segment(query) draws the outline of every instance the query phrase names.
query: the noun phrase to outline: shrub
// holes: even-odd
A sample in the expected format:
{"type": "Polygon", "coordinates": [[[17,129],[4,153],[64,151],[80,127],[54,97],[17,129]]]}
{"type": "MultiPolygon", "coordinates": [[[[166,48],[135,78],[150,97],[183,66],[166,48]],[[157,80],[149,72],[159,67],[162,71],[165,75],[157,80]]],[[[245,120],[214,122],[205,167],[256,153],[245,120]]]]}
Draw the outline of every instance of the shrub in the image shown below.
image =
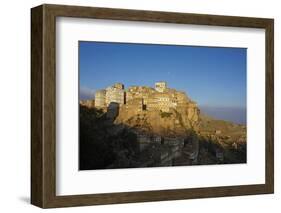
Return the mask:
{"type": "Polygon", "coordinates": [[[161,112],[163,111],[160,112],[161,118],[169,117],[173,114],[172,113],[166,112],[161,112]]]}

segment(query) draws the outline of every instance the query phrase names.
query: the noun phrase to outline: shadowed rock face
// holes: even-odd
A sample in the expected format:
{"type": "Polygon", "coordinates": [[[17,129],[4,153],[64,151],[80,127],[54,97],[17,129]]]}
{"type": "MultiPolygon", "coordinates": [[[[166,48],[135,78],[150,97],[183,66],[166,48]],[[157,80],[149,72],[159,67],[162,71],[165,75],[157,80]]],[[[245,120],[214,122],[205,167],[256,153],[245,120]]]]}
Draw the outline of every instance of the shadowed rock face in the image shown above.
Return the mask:
{"type": "Polygon", "coordinates": [[[198,114],[194,113],[194,120],[190,119],[186,116],[188,123],[184,121],[185,117],[173,108],[170,112],[152,111],[140,111],[134,114],[125,114],[125,111],[120,110],[121,114],[114,114],[117,109],[114,104],[109,107],[108,111],[99,110],[94,107],[80,105],[79,163],[79,169],[83,170],[100,169],[127,168],[133,168],[163,166],[200,165],[235,163],[246,163],[246,127],[228,122],[213,119],[207,116],[201,115],[195,119],[198,114]],[[197,126],[199,122],[198,132],[192,130],[192,120],[197,126]]]}

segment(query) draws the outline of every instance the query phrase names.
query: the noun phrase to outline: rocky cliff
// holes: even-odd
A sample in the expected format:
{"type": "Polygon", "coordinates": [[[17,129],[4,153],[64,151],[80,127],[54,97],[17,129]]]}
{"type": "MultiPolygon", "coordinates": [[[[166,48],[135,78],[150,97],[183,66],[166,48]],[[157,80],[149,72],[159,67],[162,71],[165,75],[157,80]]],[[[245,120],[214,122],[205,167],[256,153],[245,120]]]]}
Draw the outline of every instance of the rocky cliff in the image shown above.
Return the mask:
{"type": "Polygon", "coordinates": [[[190,129],[198,130],[199,125],[199,121],[200,111],[194,102],[190,101],[175,107],[171,107],[167,110],[164,111],[158,108],[152,108],[144,109],[141,104],[141,100],[139,100],[139,104],[134,104],[124,105],[120,107],[118,115],[115,120],[115,124],[124,124],[135,129],[149,133],[164,136],[184,136],[189,128],[190,129]]]}

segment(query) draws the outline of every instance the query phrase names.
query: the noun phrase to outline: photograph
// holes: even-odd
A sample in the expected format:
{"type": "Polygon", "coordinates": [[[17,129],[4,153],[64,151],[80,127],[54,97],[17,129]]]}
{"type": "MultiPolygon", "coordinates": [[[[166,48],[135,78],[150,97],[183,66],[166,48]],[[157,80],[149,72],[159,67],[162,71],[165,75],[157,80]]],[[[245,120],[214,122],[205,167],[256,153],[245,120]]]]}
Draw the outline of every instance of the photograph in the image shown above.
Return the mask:
{"type": "Polygon", "coordinates": [[[189,9],[180,11],[167,8],[162,10],[157,2],[154,8],[114,6],[115,7],[45,4],[31,7],[31,18],[29,24],[31,38],[30,71],[30,105],[30,178],[28,191],[31,204],[41,208],[52,208],[194,199],[267,194],[274,193],[274,52],[274,18],[270,15],[249,14],[235,13],[220,15],[213,4],[209,5],[211,9],[205,13],[190,13],[189,9]]]}
{"type": "Polygon", "coordinates": [[[192,46],[184,45],[169,45],[84,41],[79,41],[79,170],[111,169],[203,165],[232,164],[247,163],[246,116],[247,101],[246,97],[247,52],[246,48],[192,46]]]}

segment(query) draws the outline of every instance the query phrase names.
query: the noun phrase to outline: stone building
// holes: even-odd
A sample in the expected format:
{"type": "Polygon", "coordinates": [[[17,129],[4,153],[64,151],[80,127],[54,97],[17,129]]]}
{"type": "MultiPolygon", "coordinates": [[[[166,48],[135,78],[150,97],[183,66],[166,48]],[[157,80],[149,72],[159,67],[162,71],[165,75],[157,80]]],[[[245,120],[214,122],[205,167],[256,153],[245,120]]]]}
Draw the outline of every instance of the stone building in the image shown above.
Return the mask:
{"type": "Polygon", "coordinates": [[[164,112],[169,112],[170,108],[176,108],[178,104],[184,104],[190,101],[190,99],[186,96],[185,92],[178,91],[174,89],[168,88],[166,82],[156,82],[155,84],[155,88],[148,87],[144,86],[133,86],[129,87],[126,93],[126,101],[129,103],[130,100],[142,98],[143,100],[143,109],[146,110],[160,110],[164,112]]]}
{"type": "Polygon", "coordinates": [[[116,103],[121,106],[125,104],[127,108],[131,108],[136,106],[136,104],[139,105],[141,100],[142,110],[160,110],[164,112],[169,112],[170,108],[178,109],[181,110],[181,108],[189,110],[190,115],[195,113],[196,103],[191,101],[187,96],[185,92],[175,90],[168,87],[166,82],[155,82],[155,88],[144,86],[132,86],[128,88],[126,92],[125,92],[123,83],[117,83],[104,89],[96,91],[95,96],[95,106],[98,108],[108,107],[110,103],[116,103]]]}
{"type": "Polygon", "coordinates": [[[163,81],[159,82],[156,82],[155,85],[155,90],[159,92],[164,92],[165,90],[166,88],[167,90],[167,83],[163,81]]]}
{"type": "Polygon", "coordinates": [[[144,110],[144,108],[143,99],[141,98],[134,98],[136,99],[131,99],[128,101],[126,103],[123,108],[127,109],[126,110],[126,111],[130,111],[135,110],[133,111],[140,112],[144,110]]]}
{"type": "Polygon", "coordinates": [[[102,89],[103,90],[97,90],[95,94],[95,107],[98,108],[102,108],[106,107],[105,96],[106,98],[106,90],[102,89]]]}
{"type": "MultiPolygon", "coordinates": [[[[120,83],[110,87],[106,88],[106,98],[105,102],[108,107],[109,102],[114,102],[118,103],[122,105],[123,103],[127,106],[124,107],[132,109],[137,106],[135,101],[140,101],[138,100],[142,99],[142,110],[160,110],[163,112],[169,112],[171,108],[181,107],[181,105],[187,106],[186,104],[190,102],[190,100],[187,96],[185,92],[178,91],[174,89],[168,88],[167,83],[165,82],[155,82],[155,88],[144,86],[132,86],[128,88],[124,94],[124,103],[123,101],[123,92],[124,86],[120,83]]],[[[137,107],[138,110],[141,107],[137,107]]]]}
{"type": "Polygon", "coordinates": [[[176,103],[174,98],[173,98],[171,93],[165,92],[157,92],[159,93],[155,93],[151,94],[147,101],[147,110],[160,110],[164,112],[169,112],[170,108],[174,108],[176,107],[176,103]]]}
{"type": "Polygon", "coordinates": [[[125,102],[125,94],[124,85],[120,83],[117,83],[112,86],[107,87],[106,89],[98,90],[96,91],[95,96],[95,106],[98,108],[104,108],[109,107],[110,104],[113,103],[119,104],[120,106],[124,104],[125,102]]]}
{"type": "Polygon", "coordinates": [[[146,105],[147,103],[147,101],[151,95],[152,94],[153,94],[156,92],[153,88],[145,86],[132,86],[130,87],[129,87],[126,93],[126,101],[130,101],[130,100],[138,98],[142,98],[143,100],[143,104],[146,105]]]}
{"type": "Polygon", "coordinates": [[[113,102],[113,103],[117,103],[121,105],[123,105],[125,102],[125,96],[124,85],[120,83],[117,83],[112,86],[106,88],[106,93],[105,100],[106,106],[110,106],[108,105],[113,102]]]}

